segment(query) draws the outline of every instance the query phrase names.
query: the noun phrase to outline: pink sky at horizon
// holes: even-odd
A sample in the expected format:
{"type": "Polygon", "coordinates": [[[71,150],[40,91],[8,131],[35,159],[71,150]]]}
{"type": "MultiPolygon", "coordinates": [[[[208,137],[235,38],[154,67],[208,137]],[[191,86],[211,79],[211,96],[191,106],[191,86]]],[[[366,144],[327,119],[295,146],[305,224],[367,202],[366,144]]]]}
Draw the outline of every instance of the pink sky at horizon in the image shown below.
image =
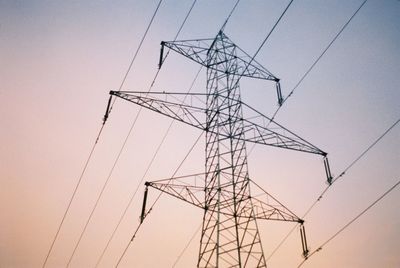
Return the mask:
{"type": "MultiPolygon", "coordinates": [[[[37,1],[0,1],[0,82],[1,113],[0,198],[2,217],[0,225],[0,267],[41,267],[95,138],[105,111],[109,91],[117,89],[158,1],[37,1]]],[[[382,2],[370,0],[364,7],[280,111],[275,120],[329,153],[333,173],[337,175],[391,125],[400,118],[400,50],[400,2],[395,0],[382,2]]],[[[323,4],[319,1],[299,2],[295,1],[257,57],[258,61],[282,80],[283,94],[287,95],[304,73],[362,1],[328,1],[323,4]]],[[[400,179],[400,126],[396,126],[328,192],[306,219],[307,236],[312,251],[400,179]]],[[[143,110],[72,262],[70,267],[93,267],[134,190],[137,186],[171,120],[143,110]]],[[[303,265],[303,267],[400,267],[400,190],[396,189],[344,232],[303,265]]],[[[74,246],[139,108],[130,103],[118,100],[108,121],[46,267],[65,267],[74,246]]],[[[317,156],[257,146],[249,156],[249,171],[252,178],[296,213],[302,215],[326,186],[322,160],[317,156]]],[[[163,195],[121,263],[121,267],[170,267],[202,221],[202,211],[163,195]]],[[[126,90],[147,90],[157,69],[160,40],[172,40],[191,3],[173,0],[162,4],[125,85],[126,90]]],[[[266,1],[241,1],[226,28],[226,34],[250,55],[254,53],[288,2],[266,1]]],[[[176,122],[170,132],[145,180],[165,178],[171,175],[201,132],[176,122]]],[[[235,2],[198,1],[179,38],[184,39],[214,37],[235,2]]],[[[161,71],[154,90],[187,91],[199,67],[181,56],[171,53],[161,71]]],[[[99,267],[114,266],[138,223],[143,192],[143,184],[99,267]]],[[[243,100],[269,116],[276,108],[274,87],[265,83],[241,81],[243,100]]],[[[297,230],[268,263],[269,267],[295,267],[302,261],[300,238],[297,230]]],[[[267,222],[260,225],[265,255],[269,255],[293,225],[288,223],[267,222]]],[[[202,138],[178,174],[182,175],[204,171],[204,142],[202,138]]],[[[197,259],[199,235],[190,245],[177,267],[195,267],[197,259]]],[[[204,92],[205,74],[203,71],[193,91],[204,92]]],[[[153,190],[148,197],[153,201],[158,193],[153,190]]]]}

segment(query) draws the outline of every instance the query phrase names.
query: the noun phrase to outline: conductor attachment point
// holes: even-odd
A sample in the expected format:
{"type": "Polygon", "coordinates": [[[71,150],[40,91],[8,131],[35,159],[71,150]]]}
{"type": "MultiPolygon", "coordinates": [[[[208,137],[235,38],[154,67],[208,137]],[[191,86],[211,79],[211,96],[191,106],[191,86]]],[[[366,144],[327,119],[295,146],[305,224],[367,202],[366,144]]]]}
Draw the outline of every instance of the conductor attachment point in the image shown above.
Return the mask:
{"type": "Polygon", "coordinates": [[[159,60],[158,68],[160,69],[163,63],[164,58],[163,60],[164,47],[165,43],[163,40],[161,43],[160,57],[159,60]]]}
{"type": "MultiPolygon", "coordinates": [[[[144,219],[146,216],[146,206],[148,191],[148,186],[146,185],[145,191],[144,193],[144,197],[143,201],[141,214],[140,219],[140,224],[142,224],[144,220],[144,219]]],[[[147,184],[147,182],[145,183],[147,184]]]]}
{"type": "MultiPolygon", "coordinates": [[[[110,111],[111,105],[112,95],[111,95],[110,95],[107,106],[105,114],[103,118],[103,125],[104,125],[108,118],[110,111]]],[[[111,94],[111,92],[109,93],[111,94]]]]}
{"type": "Polygon", "coordinates": [[[327,180],[328,184],[331,185],[332,183],[333,178],[332,177],[329,164],[328,158],[325,155],[324,160],[324,164],[327,180]]]}

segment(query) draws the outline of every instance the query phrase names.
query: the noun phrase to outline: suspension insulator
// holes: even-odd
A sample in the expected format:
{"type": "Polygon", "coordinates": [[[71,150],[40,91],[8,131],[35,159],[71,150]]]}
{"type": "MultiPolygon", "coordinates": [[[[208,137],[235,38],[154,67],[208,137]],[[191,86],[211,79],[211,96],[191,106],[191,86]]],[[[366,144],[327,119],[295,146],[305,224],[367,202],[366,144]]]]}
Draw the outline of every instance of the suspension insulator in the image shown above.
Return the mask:
{"type": "Polygon", "coordinates": [[[160,69],[162,65],[163,61],[164,48],[164,44],[165,44],[163,40],[161,43],[161,46],[160,55],[158,67],[160,69]]]}
{"type": "Polygon", "coordinates": [[[303,257],[307,259],[308,257],[309,251],[308,247],[307,242],[305,231],[304,225],[302,224],[301,223],[300,228],[301,239],[303,252],[303,257]]]}
{"type": "Polygon", "coordinates": [[[112,98],[112,95],[110,95],[107,106],[105,114],[103,118],[103,123],[104,125],[107,120],[109,115],[111,102],[112,98]]]}
{"type": "Polygon", "coordinates": [[[276,83],[276,87],[278,102],[278,103],[280,107],[283,103],[283,99],[281,89],[279,80],[278,79],[276,83]]]}
{"type": "Polygon", "coordinates": [[[141,214],[140,219],[140,223],[142,224],[144,220],[144,219],[146,216],[146,206],[148,191],[148,186],[146,186],[144,194],[144,198],[143,201],[141,214]]]}
{"type": "Polygon", "coordinates": [[[324,162],[325,170],[327,178],[327,181],[330,186],[332,183],[332,179],[333,179],[331,174],[328,158],[326,157],[324,157],[324,162]]]}

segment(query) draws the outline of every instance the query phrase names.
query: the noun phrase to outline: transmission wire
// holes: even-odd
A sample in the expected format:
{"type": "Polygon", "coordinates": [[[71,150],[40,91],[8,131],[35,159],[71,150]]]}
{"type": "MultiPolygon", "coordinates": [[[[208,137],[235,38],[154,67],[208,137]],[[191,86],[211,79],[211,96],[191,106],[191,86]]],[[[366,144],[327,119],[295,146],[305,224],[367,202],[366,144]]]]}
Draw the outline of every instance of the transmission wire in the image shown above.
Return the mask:
{"type": "Polygon", "coordinates": [[[322,250],[324,246],[334,239],[335,238],[342,232],[358,219],[370,209],[380,201],[393,190],[400,184],[400,180],[390,188],[383,194],[371,204],[341,228],[333,235],[324,242],[315,250],[308,256],[309,257],[305,259],[296,267],[301,267],[308,259],[316,253],[322,250]]]}
{"type": "MultiPolygon", "coordinates": [[[[89,163],[95,148],[97,144],[103,129],[106,121],[106,118],[105,118],[90,153],[83,170],[78,181],[77,185],[76,185],[68,205],[61,222],[58,228],[55,236],[52,242],[42,267],[46,266],[48,259],[51,253],[55,243],[71,205],[73,200],[80,185],[81,181],[89,163]]],[[[119,91],[121,90],[125,82],[135,60],[139,52],[141,47],[159,8],[163,0],[160,0],[152,17],[137,49],[132,59],[123,79],[118,90],[119,91]]],[[[110,107],[109,111],[106,113],[110,114],[116,99],[114,99],[110,107]]],[[[69,264],[79,243],[78,242],[70,259],[68,263],[69,264]]],[[[88,222],[89,222],[94,210],[93,210],[90,216],[88,221],[85,226],[84,230],[86,229],[88,222]]],[[[136,117],[133,125],[132,125],[128,135],[129,135],[138,117],[136,117]]],[[[117,158],[118,159],[122,151],[122,148],[117,158]]],[[[183,26],[182,25],[178,32],[179,33],[183,26]]],[[[152,84],[153,86],[155,79],[157,76],[153,80],[152,84]]],[[[98,201],[97,199],[95,207],[97,206],[98,201]]],[[[79,242],[83,235],[82,233],[79,240],[79,242]]],[[[127,137],[124,143],[123,148],[126,142],[127,137]]],[[[189,12],[190,12],[194,4],[193,4],[189,12]]],[[[186,15],[185,22],[188,17],[186,15]]],[[[105,188],[103,186],[102,193],[105,188]]],[[[113,170],[116,163],[114,163],[113,170]]],[[[107,183],[109,178],[108,178],[106,182],[107,183]]]]}
{"type": "MultiPolygon", "coordinates": [[[[163,0],[160,0],[157,5],[155,10],[148,25],[136,51],[129,65],[127,70],[119,87],[117,91],[121,91],[124,84],[133,65],[145,39],[152,24],[156,15],[163,0]]],[[[110,114],[116,101],[116,98],[114,98],[112,103],[108,112],[110,114]]]]}
{"type": "Polygon", "coordinates": [[[220,27],[220,31],[223,31],[228,22],[236,8],[240,1],[241,0],[237,0],[235,4],[227,17],[224,22],[221,28],[220,27]]]}
{"type": "Polygon", "coordinates": [[[199,225],[199,226],[191,237],[190,239],[181,252],[178,256],[173,265],[172,264],[172,268],[174,268],[181,258],[185,252],[188,248],[191,243],[196,236],[199,231],[201,230],[202,224],[199,225]]]}
{"type": "MultiPolygon", "coordinates": [[[[131,243],[134,239],[139,229],[142,224],[142,222],[141,222],[135,231],[130,242],[128,243],[123,252],[117,263],[116,267],[117,267],[123,258],[131,243]]],[[[237,0],[234,6],[230,12],[223,25],[221,28],[221,30],[224,28],[232,15],[240,1],[241,0],[237,0]]],[[[186,17],[181,27],[176,35],[174,39],[174,41],[176,40],[180,32],[183,27],[183,25],[186,21],[196,1],[197,0],[195,0],[192,5],[187,16],[186,17]]],[[[151,211],[155,204],[159,199],[163,193],[164,192],[161,192],[149,210],[147,214],[151,211]]],[[[154,82],[159,74],[160,68],[159,68],[155,76],[151,85],[151,87],[153,86],[154,82]]],[[[161,64],[163,63],[169,54],[170,53],[170,49],[166,52],[166,56],[162,59],[161,64]]],[[[202,133],[198,138],[195,143],[191,149],[192,150],[199,140],[202,135],[202,133]]],[[[176,173],[188,155],[187,155],[178,168],[174,174],[176,173]]],[[[172,121],[171,124],[168,129],[163,139],[165,138],[172,124],[172,121]]],[[[195,80],[196,80],[202,68],[200,68],[200,69],[196,76],[195,80]]],[[[128,207],[129,207],[131,202],[133,198],[132,198],[129,203],[128,207]]],[[[135,195],[137,191],[137,188],[134,194],[135,195]]],[[[144,175],[142,179],[141,181],[143,181],[144,175]]],[[[152,162],[153,161],[151,161],[150,166],[152,162]]],[[[102,256],[104,253],[103,251],[102,256]]],[[[119,222],[118,225],[120,224],[119,222]]]]}
{"type": "MultiPolygon", "coordinates": [[[[335,177],[332,181],[332,184],[327,186],[322,192],[319,196],[309,208],[302,217],[304,219],[322,198],[323,196],[331,187],[336,181],[344,176],[347,171],[351,168],[360,160],[365,156],[367,152],[371,150],[377,143],[395,127],[400,121],[400,119],[399,119],[392,125],[381,135],[369,146],[353,161],[341,172],[339,176],[335,177]]],[[[296,228],[298,224],[296,224],[289,232],[284,238],[272,252],[269,256],[266,261],[268,261],[276,252],[293,232],[296,228]]]]}
{"type": "MultiPolygon", "coordinates": [[[[84,175],[91,158],[99,139],[105,124],[105,119],[100,129],[94,144],[86,161],[84,167],[76,185],[67,207],[66,211],[65,211],[60,224],[58,228],[55,236],[52,242],[42,267],[45,267],[54,246],[56,240],[58,236],[70,207],[82,180],[83,176],[84,175]]],[[[160,0],[152,17],[137,49],[133,57],[127,70],[121,83],[118,91],[121,90],[126,80],[128,75],[141,47],[144,40],[152,23],[161,3],[164,0],[160,0]]],[[[115,102],[115,98],[108,112],[109,115],[115,102]]]]}
{"type": "MultiPolygon", "coordinates": [[[[293,93],[307,76],[319,61],[323,57],[327,51],[345,29],[351,21],[367,1],[365,0],[353,14],[324,50],[314,62],[301,78],[285,99],[283,100],[282,105],[289,98],[293,95],[293,93]]],[[[289,3],[275,24],[261,44],[241,75],[240,75],[236,84],[237,84],[248,68],[251,63],[265,44],[268,39],[287,10],[290,6],[292,4],[293,0],[289,2],[289,3]]],[[[296,229],[297,225],[296,224],[280,243],[277,248],[275,248],[271,255],[265,260],[268,261],[272,256],[280,247],[286,240],[295,229],[296,229]]],[[[274,113],[269,122],[268,125],[273,121],[282,106],[281,104],[274,113]]],[[[249,155],[254,150],[255,143],[250,150],[249,155]]],[[[331,182],[333,183],[338,177],[331,182]]],[[[223,27],[226,25],[224,23],[223,27]]]]}
{"type": "MultiPolygon", "coordinates": [[[[363,6],[366,2],[368,0],[365,0],[352,15],[349,19],[342,27],[332,40],[319,56],[313,63],[306,72],[305,72],[301,78],[295,86],[290,92],[287,97],[283,99],[282,105],[278,106],[278,107],[270,119],[266,127],[268,127],[270,124],[275,118],[280,109],[284,106],[283,105],[286,101],[288,99],[292,96],[294,92],[308,75],[311,71],[325,54],[327,51],[337,39],[344,30],[363,6]]],[[[249,154],[252,154],[251,153],[256,145],[257,144],[253,144],[252,148],[250,150],[249,154]]]]}
{"type": "MultiPolygon", "coordinates": [[[[354,166],[357,162],[365,156],[367,152],[368,152],[386,135],[400,122],[400,118],[399,118],[381,135],[365,150],[350,164],[335,178],[332,180],[332,184],[344,176],[348,170],[354,166]]],[[[316,203],[322,199],[323,195],[327,192],[330,187],[330,185],[328,185],[322,192],[319,196],[318,198],[311,206],[307,211],[304,216],[305,217],[312,209],[316,204],[316,203]]]]}
{"type": "Polygon", "coordinates": [[[265,44],[266,42],[277,26],[282,18],[285,14],[293,2],[295,0],[291,0],[274,25],[271,29],[270,31],[257,50],[251,59],[247,66],[247,67],[251,64],[254,59],[258,54],[259,52],[265,44]]]}
{"type": "MultiPolygon", "coordinates": [[[[119,219],[117,225],[113,231],[111,236],[107,242],[106,246],[103,250],[102,253],[97,262],[96,267],[99,265],[110,243],[115,235],[117,230],[122,222],[123,218],[124,218],[136,195],[143,181],[151,167],[155,159],[158,154],[160,149],[165,141],[168,135],[170,130],[172,127],[175,120],[172,120],[165,133],[155,152],[144,173],[136,188],[131,196],[131,197],[128,203],[119,219]]],[[[188,91],[188,93],[190,92],[202,69],[201,67],[200,69],[196,75],[188,91]]]]}
{"type": "MultiPolygon", "coordinates": [[[[158,153],[168,134],[173,124],[172,125],[172,121],[163,137],[161,142],[157,148],[139,184],[131,198],[128,204],[119,220],[115,229],[114,229],[110,238],[107,242],[106,246],[102,252],[96,264],[96,268],[101,261],[111,241],[115,234],[117,229],[121,223],[123,218],[125,215],[135,196],[141,183],[149,170],[158,153]]],[[[176,35],[175,36],[174,41],[176,40],[187,20],[197,0],[194,0],[181,25],[176,35]]],[[[135,125],[137,120],[141,114],[143,107],[140,107],[138,112],[131,126],[131,128],[121,149],[120,153],[121,153],[130,134],[132,130],[135,125]]],[[[160,67],[156,73],[147,92],[148,94],[153,87],[158,76],[160,71],[160,67]]],[[[189,90],[189,93],[192,88],[201,70],[200,68],[189,90]]],[[[162,59],[162,63],[165,60],[170,51],[168,50],[165,57],[162,59]]],[[[114,169],[115,165],[119,158],[120,154],[119,154],[113,167],[112,170],[114,169]]],[[[96,207],[96,205],[92,211],[92,214],[96,207]]],[[[100,195],[98,201],[101,196],[103,191],[102,191],[100,195]]],[[[109,177],[112,173],[111,170],[109,177]]],[[[108,179],[105,183],[107,184],[108,179]]],[[[103,190],[106,186],[105,184],[103,190]]],[[[84,231],[86,229],[86,225],[85,227],[84,231]]],[[[88,221],[89,223],[90,217],[88,221]]],[[[97,206],[97,201],[96,204],[97,206]]]]}
{"type": "MultiPolygon", "coordinates": [[[[201,132],[201,133],[196,140],[185,156],[183,160],[181,161],[179,165],[176,169],[171,177],[173,178],[177,173],[190,154],[193,150],[199,141],[201,137],[202,137],[204,132],[201,132]]],[[[118,267],[120,263],[127,251],[130,245],[133,241],[137,234],[143,222],[142,220],[137,227],[131,239],[126,246],[115,267],[118,267]]],[[[160,198],[163,193],[161,191],[155,200],[150,207],[148,211],[145,215],[145,219],[152,210],[153,208],[160,198]]]]}
{"type": "Polygon", "coordinates": [[[279,23],[291,5],[294,0],[291,0],[286,7],[267,35],[255,53],[250,60],[246,65],[243,71],[238,77],[234,86],[237,86],[240,80],[244,75],[253,61],[267,41],[279,23]]]}
{"type": "MultiPolygon", "coordinates": [[[[272,28],[255,53],[251,59],[247,64],[244,70],[241,75],[240,74],[235,84],[235,86],[237,85],[250,65],[252,63],[259,52],[265,44],[268,39],[277,26],[284,15],[294,0],[291,0],[282,13],[272,28]]],[[[233,12],[236,8],[240,0],[238,0],[235,4],[227,19],[221,28],[221,32],[223,30],[226,25],[228,20],[231,16],[233,12]]],[[[178,257],[178,258],[174,264],[174,267],[184,253],[187,248],[186,246],[183,251],[178,257]]],[[[190,243],[193,239],[195,235],[198,231],[196,231],[196,232],[192,237],[189,242],[190,243]]],[[[253,146],[252,150],[255,147],[253,146]]]]}
{"type": "MultiPolygon", "coordinates": [[[[323,51],[318,57],[304,74],[295,86],[290,92],[287,97],[283,99],[282,105],[278,107],[269,121],[268,126],[275,118],[280,109],[284,106],[283,105],[286,101],[288,99],[292,96],[294,92],[308,75],[311,71],[317,64],[325,54],[328,50],[338,38],[348,25],[350,23],[367,1],[368,0],[364,0],[361,4],[348,20],[342,27],[339,31],[323,51]]],[[[267,262],[275,253],[283,244],[292,233],[296,229],[297,225],[295,225],[278,245],[272,252],[266,260],[267,262]]],[[[251,153],[255,147],[255,143],[250,150],[249,154],[252,154],[251,153]]],[[[303,218],[307,215],[309,211],[307,211],[303,218]]],[[[314,203],[309,210],[316,204],[314,203]]],[[[335,178],[332,183],[337,179],[339,178],[335,178]]],[[[328,189],[329,188],[326,188],[324,192],[328,189]]]]}
{"type": "Polygon", "coordinates": [[[300,224],[296,224],[289,232],[284,238],[272,252],[266,259],[266,262],[268,262],[268,261],[276,252],[284,243],[297,227],[300,224]]]}
{"type": "MultiPolygon", "coordinates": [[[[91,219],[94,212],[103,193],[108,183],[112,173],[120,157],[128,139],[136,123],[138,117],[137,115],[133,122],[121,148],[115,161],[109,174],[95,203],[93,210],[92,210],[88,219],[80,236],[68,261],[67,268],[70,264],[77,249],[82,238],[91,219]]],[[[151,26],[156,15],[163,0],[160,0],[153,14],[144,34],[138,47],[132,59],[119,88],[119,92],[121,90],[131,69],[134,62],[137,56],[151,26]]],[[[106,116],[105,118],[102,127],[96,140],[96,145],[99,138],[101,132],[104,126],[106,121],[106,116]]],[[[109,111],[107,112],[109,115],[115,102],[115,98],[110,107],[109,111]]],[[[74,193],[73,197],[76,194],[74,193]]],[[[55,243],[53,242],[52,246],[55,243]]],[[[79,182],[80,184],[80,179],[79,182]]],[[[47,262],[47,257],[46,260],[47,262]]]]}
{"type": "Polygon", "coordinates": [[[84,167],[81,173],[72,195],[70,199],[61,221],[59,225],[50,247],[48,251],[45,259],[43,265],[42,263],[42,268],[46,266],[48,259],[52,251],[61,229],[64,223],[66,217],[69,211],[78,189],[81,183],[83,177],[85,173],[92,156],[95,149],[99,140],[99,139],[104,127],[104,123],[103,123],[100,129],[86,161],[84,165],[84,167]]]}
{"type": "MultiPolygon", "coordinates": [[[[286,100],[290,98],[298,87],[308,75],[311,71],[325,54],[327,51],[333,44],[345,29],[352,20],[357,14],[367,1],[368,0],[364,0],[362,3],[349,19],[342,27],[332,40],[319,56],[313,63],[290,92],[287,97],[283,100],[282,104],[286,102],[286,100]]],[[[280,109],[281,109],[282,105],[277,107],[277,109],[271,118],[270,122],[271,121],[273,120],[280,109]]]]}
{"type": "MultiPolygon", "coordinates": [[[[289,98],[293,95],[293,93],[316,65],[336,40],[367,1],[365,0],[353,14],[350,18],[344,25],[341,29],[320,55],[314,62],[301,78],[285,99],[283,100],[282,105],[289,98]]],[[[385,135],[399,122],[399,120],[393,125],[369,147],[355,160],[336,178],[332,182],[332,184],[337,180],[342,177],[345,173],[349,169],[359,160],[385,135]]],[[[288,5],[272,29],[258,49],[243,73],[238,80],[241,78],[248,67],[262,48],[274,29],[277,25],[282,17],[293,1],[292,0],[288,5]]],[[[295,225],[280,243],[266,260],[267,262],[286,240],[295,229],[296,229],[297,225],[295,225]]],[[[322,193],[317,200],[304,215],[303,218],[307,215],[316,203],[321,199],[323,194],[328,190],[329,185],[322,193]]],[[[269,124],[275,118],[278,112],[282,106],[279,106],[271,118],[269,124]]],[[[186,245],[183,252],[178,256],[178,260],[174,263],[174,267],[183,254],[187,247],[186,245]]],[[[250,153],[254,149],[255,145],[252,146],[250,153]]],[[[189,240],[189,244],[192,241],[193,237],[189,240]]],[[[397,186],[400,182],[398,182],[393,188],[397,186]]],[[[314,251],[310,256],[315,253],[314,251]]],[[[195,234],[198,232],[197,230],[195,234]]]]}
{"type": "MultiPolygon", "coordinates": [[[[67,267],[69,266],[83,236],[92,217],[100,199],[110,179],[113,172],[126,144],[129,137],[142,111],[142,107],[141,106],[132,124],[128,133],[120,150],[116,159],[108,176],[98,197],[87,221],[82,232],[81,233],[77,243],[74,248],[73,252],[68,262],[67,267]]],[[[148,26],[145,33],[135,54],[130,64],[127,72],[124,78],[118,91],[120,91],[124,83],[136,57],[151,25],[160,6],[162,0],[160,0],[148,26]]],[[[194,5],[197,0],[195,0],[190,9],[184,20],[184,21],[179,29],[177,34],[175,40],[182,29],[194,5]]],[[[148,92],[150,92],[154,84],[160,70],[158,70],[152,82],[148,92]]],[[[116,99],[115,98],[108,112],[109,115],[111,111],[116,99]]]]}
{"type": "Polygon", "coordinates": [[[109,181],[123,151],[129,138],[132,131],[138,118],[138,116],[137,116],[134,121],[130,128],[126,137],[119,151],[117,156],[109,173],[106,180],[103,185],[101,190],[97,198],[94,206],[87,220],[83,229],[80,234],[79,238],[68,261],[67,266],[68,268],[70,264],[83,236],[96,209],[109,181]]]}

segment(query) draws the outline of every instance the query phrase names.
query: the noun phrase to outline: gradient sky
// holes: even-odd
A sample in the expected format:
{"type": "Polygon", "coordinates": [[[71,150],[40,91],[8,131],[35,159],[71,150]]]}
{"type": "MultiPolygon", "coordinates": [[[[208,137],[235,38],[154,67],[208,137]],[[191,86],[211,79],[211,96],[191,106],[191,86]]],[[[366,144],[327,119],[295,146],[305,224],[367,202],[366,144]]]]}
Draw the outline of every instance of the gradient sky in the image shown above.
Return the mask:
{"type": "MultiPolygon", "coordinates": [[[[0,267],[41,267],[99,129],[108,98],[108,91],[117,89],[145,30],[158,1],[140,0],[96,1],[0,0],[0,146],[0,212],[0,267]]],[[[369,0],[363,8],[279,112],[276,121],[329,153],[332,172],[337,176],[378,137],[400,117],[400,2],[395,0],[369,0]]],[[[258,55],[256,59],[280,79],[285,97],[362,1],[310,1],[295,1],[258,55]]],[[[400,179],[400,126],[397,126],[335,184],[305,219],[310,249],[314,250],[391,186],[400,179]]],[[[104,194],[72,261],[71,267],[94,267],[131,195],[138,185],[170,122],[166,117],[143,111],[113,172],[104,194]]],[[[396,189],[378,204],[305,263],[303,267],[400,267],[400,189],[396,189]]],[[[117,100],[49,259],[47,267],[65,267],[79,236],[138,110],[133,104],[117,100]]],[[[301,217],[326,186],[322,159],[317,156],[259,146],[251,151],[248,144],[250,177],[301,217]]],[[[203,211],[164,195],[145,222],[121,263],[121,267],[170,267],[201,223],[203,211]]],[[[147,90],[157,69],[160,41],[173,39],[192,1],[164,0],[123,88],[127,90],[147,90]]],[[[252,56],[289,1],[241,1],[224,31],[237,44],[252,56]]],[[[171,130],[145,179],[152,180],[170,177],[201,132],[176,122],[171,130]]],[[[197,3],[178,39],[206,38],[215,36],[235,2],[203,0],[197,3]]],[[[172,52],[167,59],[154,86],[154,90],[187,91],[200,66],[172,52]]],[[[112,267],[117,261],[138,224],[144,186],[141,186],[99,267],[112,267]]],[[[273,85],[241,79],[241,89],[243,100],[269,116],[277,107],[273,85]]],[[[268,262],[269,267],[295,267],[302,261],[300,237],[296,230],[268,262]]],[[[268,256],[293,226],[289,223],[259,223],[265,255],[268,256]]],[[[182,175],[204,171],[204,142],[203,138],[177,174],[182,175]]],[[[198,233],[176,267],[195,267],[198,251],[198,233]]],[[[205,89],[205,73],[203,71],[193,90],[202,93],[205,89]]],[[[157,192],[150,190],[149,203],[156,198],[157,192]]]]}

